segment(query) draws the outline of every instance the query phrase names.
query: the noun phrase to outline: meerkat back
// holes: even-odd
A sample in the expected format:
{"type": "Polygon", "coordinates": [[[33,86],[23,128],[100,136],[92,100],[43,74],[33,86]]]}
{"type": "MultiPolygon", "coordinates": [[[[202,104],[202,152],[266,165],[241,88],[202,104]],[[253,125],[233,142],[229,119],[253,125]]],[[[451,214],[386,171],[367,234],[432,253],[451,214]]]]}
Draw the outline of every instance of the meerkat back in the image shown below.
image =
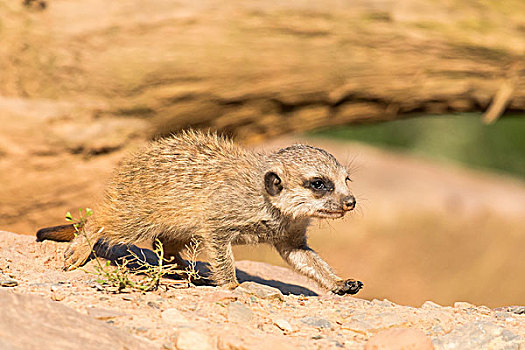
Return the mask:
{"type": "Polygon", "coordinates": [[[118,226],[118,230],[159,231],[164,226],[196,227],[223,203],[211,199],[221,193],[223,202],[240,188],[238,181],[244,179],[248,188],[253,181],[246,178],[257,161],[253,156],[230,141],[216,135],[193,132],[187,132],[177,136],[153,142],[145,149],[127,158],[120,164],[107,188],[102,210],[104,214],[116,213],[117,217],[105,220],[109,226],[118,226]]]}

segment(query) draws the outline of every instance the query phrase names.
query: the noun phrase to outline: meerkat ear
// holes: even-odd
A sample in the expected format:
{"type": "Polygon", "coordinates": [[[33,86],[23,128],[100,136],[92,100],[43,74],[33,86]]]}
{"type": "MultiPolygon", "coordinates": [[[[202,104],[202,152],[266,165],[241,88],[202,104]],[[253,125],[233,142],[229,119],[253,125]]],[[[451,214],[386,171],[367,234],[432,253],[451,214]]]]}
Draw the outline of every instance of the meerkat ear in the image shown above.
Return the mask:
{"type": "Polygon", "coordinates": [[[265,185],[266,191],[267,191],[269,195],[273,196],[277,195],[282,191],[283,187],[282,182],[280,178],[275,172],[269,171],[264,175],[265,185]]]}

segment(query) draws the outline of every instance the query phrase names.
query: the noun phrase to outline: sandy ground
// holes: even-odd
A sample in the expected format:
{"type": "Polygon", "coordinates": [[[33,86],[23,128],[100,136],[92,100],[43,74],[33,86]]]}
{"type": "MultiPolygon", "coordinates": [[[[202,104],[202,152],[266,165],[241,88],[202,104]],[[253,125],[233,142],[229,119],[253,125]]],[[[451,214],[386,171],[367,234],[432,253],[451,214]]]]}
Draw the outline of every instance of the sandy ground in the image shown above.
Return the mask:
{"type": "MultiPolygon", "coordinates": [[[[4,302],[3,309],[13,313],[22,308],[30,309],[33,302],[35,307],[30,317],[34,320],[41,319],[40,308],[42,298],[58,303],[122,331],[135,339],[134,349],[146,344],[149,348],[168,349],[269,349],[334,349],[339,348],[362,349],[369,339],[388,329],[417,331],[423,342],[432,340],[436,349],[448,349],[454,346],[463,349],[490,349],[517,348],[525,339],[525,315],[518,314],[523,308],[492,310],[485,306],[477,306],[467,303],[457,303],[452,307],[443,307],[428,301],[419,308],[398,305],[386,300],[368,300],[350,296],[341,297],[325,293],[306,279],[286,269],[248,261],[237,262],[240,281],[254,281],[258,284],[245,283],[233,291],[212,287],[182,288],[163,288],[150,292],[128,292],[117,294],[109,292],[100,287],[93,272],[94,262],[90,262],[83,270],[63,273],[61,256],[66,244],[51,242],[38,243],[28,236],[0,232],[0,293],[9,289],[17,295],[40,296],[39,300],[19,299],[16,305],[4,294],[0,294],[4,302]]],[[[16,333],[16,318],[11,325],[0,322],[0,334],[13,327],[2,337],[5,344],[28,344],[33,336],[16,333]]],[[[63,348],[67,333],[62,330],[51,337],[39,331],[39,345],[51,341],[59,348],[63,348]]],[[[73,312],[60,309],[68,317],[73,317],[71,327],[75,329],[73,312]]],[[[97,335],[83,334],[96,343],[97,335]]],[[[402,340],[390,337],[388,341],[391,345],[402,340]]],[[[86,322],[85,318],[76,315],[78,322],[86,322]]],[[[49,318],[53,307],[51,303],[47,308],[49,318]]],[[[54,328],[50,323],[45,330],[54,328]]],[[[428,349],[420,344],[418,349],[428,349]]],[[[4,319],[11,319],[7,313],[4,319]]],[[[29,326],[25,320],[24,329],[29,326]]]]}

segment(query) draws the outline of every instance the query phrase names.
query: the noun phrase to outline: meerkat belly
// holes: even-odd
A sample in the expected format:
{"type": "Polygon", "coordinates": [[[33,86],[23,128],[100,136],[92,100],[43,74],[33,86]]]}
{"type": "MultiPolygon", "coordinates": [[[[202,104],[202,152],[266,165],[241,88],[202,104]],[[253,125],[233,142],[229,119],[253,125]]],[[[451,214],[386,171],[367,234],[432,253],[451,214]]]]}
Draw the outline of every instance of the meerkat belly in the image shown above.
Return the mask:
{"type": "Polygon", "coordinates": [[[260,243],[260,238],[253,234],[239,233],[234,236],[232,240],[232,244],[235,245],[248,245],[260,243]]]}
{"type": "Polygon", "coordinates": [[[243,245],[263,243],[268,243],[272,241],[275,234],[274,230],[268,226],[263,223],[255,223],[257,224],[247,225],[239,228],[232,237],[231,244],[238,245],[243,245]]]}

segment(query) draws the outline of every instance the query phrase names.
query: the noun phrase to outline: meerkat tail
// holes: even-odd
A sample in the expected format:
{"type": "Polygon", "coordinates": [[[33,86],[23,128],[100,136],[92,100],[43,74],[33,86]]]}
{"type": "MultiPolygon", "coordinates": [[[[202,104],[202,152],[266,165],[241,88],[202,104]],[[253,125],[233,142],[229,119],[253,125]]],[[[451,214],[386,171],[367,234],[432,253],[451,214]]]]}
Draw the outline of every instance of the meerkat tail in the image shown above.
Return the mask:
{"type": "Polygon", "coordinates": [[[37,241],[40,242],[46,240],[51,240],[61,242],[68,242],[73,240],[75,236],[76,231],[73,223],[67,225],[63,225],[51,227],[43,228],[37,231],[36,235],[37,237],[37,241]]]}

